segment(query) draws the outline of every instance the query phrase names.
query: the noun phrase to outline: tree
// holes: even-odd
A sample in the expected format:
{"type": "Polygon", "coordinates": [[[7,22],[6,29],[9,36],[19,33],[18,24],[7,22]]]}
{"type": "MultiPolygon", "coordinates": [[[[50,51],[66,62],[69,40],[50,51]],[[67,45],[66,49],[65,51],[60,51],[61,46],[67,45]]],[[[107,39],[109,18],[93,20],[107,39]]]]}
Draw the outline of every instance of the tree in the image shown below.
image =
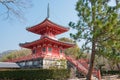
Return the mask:
{"type": "Polygon", "coordinates": [[[77,44],[71,39],[63,37],[63,38],[58,39],[60,40],[60,41],[74,43],[75,45],[75,46],[71,48],[66,49],[64,52],[65,54],[74,58],[78,59],[82,58],[86,58],[86,55],[82,52],[77,44]]]}
{"type": "Polygon", "coordinates": [[[13,51],[8,54],[3,56],[0,60],[1,61],[11,60],[14,59],[18,58],[29,55],[31,54],[31,50],[27,49],[20,49],[22,50],[17,50],[13,51]]]}
{"type": "Polygon", "coordinates": [[[20,19],[24,19],[23,14],[22,14],[26,8],[30,7],[31,5],[30,1],[28,0],[0,0],[0,7],[1,9],[0,16],[2,16],[6,17],[6,19],[13,17],[19,18],[20,19]]]}
{"type": "Polygon", "coordinates": [[[78,11],[78,15],[79,19],[77,23],[71,22],[70,21],[69,26],[78,31],[75,33],[71,33],[70,36],[77,41],[80,41],[82,39],[86,42],[83,45],[84,50],[88,49],[91,53],[90,63],[89,70],[87,76],[87,80],[91,80],[92,73],[94,64],[95,54],[101,54],[105,55],[107,52],[107,54],[112,51],[112,48],[118,49],[119,46],[120,48],[120,44],[118,44],[120,40],[120,21],[118,13],[115,11],[118,10],[120,7],[119,1],[120,2],[119,0],[117,5],[112,7],[113,6],[108,5],[108,2],[111,0],[78,0],[77,4],[76,5],[76,11],[78,11]]]}
{"type": "Polygon", "coordinates": [[[117,66],[118,70],[120,70],[120,51],[115,49],[112,49],[111,54],[110,52],[107,58],[110,62],[112,64],[111,67],[117,66]]]}

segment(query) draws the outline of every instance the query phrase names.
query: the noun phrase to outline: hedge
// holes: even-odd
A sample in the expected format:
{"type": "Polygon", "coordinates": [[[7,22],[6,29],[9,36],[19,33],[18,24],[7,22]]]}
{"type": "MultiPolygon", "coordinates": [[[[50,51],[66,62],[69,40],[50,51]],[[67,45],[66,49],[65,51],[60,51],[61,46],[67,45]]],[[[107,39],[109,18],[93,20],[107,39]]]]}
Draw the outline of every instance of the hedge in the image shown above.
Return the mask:
{"type": "Polygon", "coordinates": [[[55,80],[67,80],[65,79],[69,78],[70,74],[70,71],[65,69],[17,69],[15,70],[10,70],[4,71],[0,71],[0,80],[2,79],[5,80],[9,80],[7,79],[12,80],[50,80],[48,79],[52,80],[50,79],[55,80]]]}
{"type": "Polygon", "coordinates": [[[120,71],[118,70],[119,71],[114,71],[110,70],[112,71],[101,71],[101,74],[104,75],[117,75],[115,74],[120,75],[120,71]]]}

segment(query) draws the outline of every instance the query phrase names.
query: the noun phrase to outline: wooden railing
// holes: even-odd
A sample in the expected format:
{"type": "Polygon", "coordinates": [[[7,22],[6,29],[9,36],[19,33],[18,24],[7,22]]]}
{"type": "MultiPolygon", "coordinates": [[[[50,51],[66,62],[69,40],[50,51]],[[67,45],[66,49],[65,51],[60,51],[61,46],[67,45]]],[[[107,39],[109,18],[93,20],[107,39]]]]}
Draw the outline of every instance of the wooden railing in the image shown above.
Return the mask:
{"type": "MultiPolygon", "coordinates": [[[[81,62],[78,60],[72,58],[68,56],[66,56],[66,59],[74,65],[78,70],[79,71],[81,72],[85,75],[87,75],[88,71],[88,64],[86,62],[85,64],[81,62]]],[[[101,80],[100,70],[98,70],[94,69],[92,73],[93,75],[94,76],[98,78],[98,80],[101,80]]]]}
{"type": "Polygon", "coordinates": [[[88,70],[81,64],[76,60],[68,56],[66,56],[66,59],[74,65],[78,70],[82,72],[86,75],[88,72],[88,70]]]}

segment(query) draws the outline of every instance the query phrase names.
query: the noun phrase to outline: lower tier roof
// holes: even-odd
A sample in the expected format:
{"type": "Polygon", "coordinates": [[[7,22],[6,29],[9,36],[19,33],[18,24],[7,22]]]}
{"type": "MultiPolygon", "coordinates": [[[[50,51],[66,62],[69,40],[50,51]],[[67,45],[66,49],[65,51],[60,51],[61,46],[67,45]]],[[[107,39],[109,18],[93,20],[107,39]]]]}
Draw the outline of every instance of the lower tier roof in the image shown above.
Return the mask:
{"type": "Polygon", "coordinates": [[[54,60],[66,59],[64,55],[62,57],[60,56],[55,56],[40,54],[42,55],[36,54],[32,54],[22,57],[10,60],[6,61],[7,62],[20,62],[33,60],[40,59],[44,59],[42,58],[47,59],[51,59],[49,60],[54,59],[52,60],[56,59],[54,60]]]}

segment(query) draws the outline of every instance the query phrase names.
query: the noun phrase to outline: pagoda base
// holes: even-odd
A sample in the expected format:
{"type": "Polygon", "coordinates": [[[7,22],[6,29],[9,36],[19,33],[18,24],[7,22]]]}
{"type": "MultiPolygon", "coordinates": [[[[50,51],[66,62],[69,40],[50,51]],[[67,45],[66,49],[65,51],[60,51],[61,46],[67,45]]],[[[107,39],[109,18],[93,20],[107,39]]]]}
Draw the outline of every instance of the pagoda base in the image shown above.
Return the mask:
{"type": "Polygon", "coordinates": [[[21,61],[17,62],[16,63],[22,68],[38,68],[49,69],[56,68],[61,69],[59,68],[66,69],[67,67],[67,60],[64,58],[59,58],[50,56],[46,56],[42,58],[38,57],[40,58],[38,58],[26,60],[21,61]]]}

